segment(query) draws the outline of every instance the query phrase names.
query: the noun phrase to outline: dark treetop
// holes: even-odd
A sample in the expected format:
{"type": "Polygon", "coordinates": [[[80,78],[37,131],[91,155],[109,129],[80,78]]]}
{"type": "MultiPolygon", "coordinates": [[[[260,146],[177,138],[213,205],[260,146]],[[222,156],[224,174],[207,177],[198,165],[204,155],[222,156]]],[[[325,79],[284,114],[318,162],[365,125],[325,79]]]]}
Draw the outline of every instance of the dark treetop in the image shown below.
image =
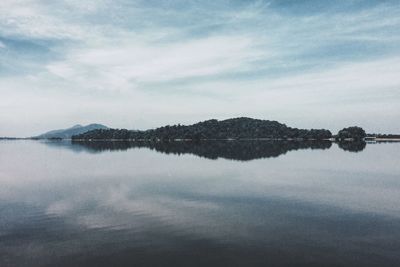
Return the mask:
{"type": "Polygon", "coordinates": [[[355,126],[351,127],[348,127],[343,129],[339,131],[336,137],[336,139],[341,141],[349,139],[354,140],[361,140],[365,138],[367,136],[365,131],[362,128],[355,126]]]}

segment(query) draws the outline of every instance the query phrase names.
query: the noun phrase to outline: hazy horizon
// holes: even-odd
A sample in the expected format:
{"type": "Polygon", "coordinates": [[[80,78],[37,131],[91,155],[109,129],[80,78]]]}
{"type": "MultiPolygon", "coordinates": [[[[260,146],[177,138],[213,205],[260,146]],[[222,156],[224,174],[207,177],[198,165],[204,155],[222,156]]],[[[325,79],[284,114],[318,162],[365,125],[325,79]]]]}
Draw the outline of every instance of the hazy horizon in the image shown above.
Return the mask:
{"type": "Polygon", "coordinates": [[[343,127],[357,125],[372,133],[399,133],[400,101],[400,8],[398,1],[359,0],[351,1],[292,1],[288,0],[252,1],[218,1],[211,3],[196,1],[162,1],[90,0],[84,1],[2,0],[0,4],[0,136],[26,137],[79,124],[100,123],[112,128],[145,129],[171,124],[190,124],[210,119],[226,119],[236,117],[248,117],[278,121],[292,127],[305,128],[325,128],[335,133],[343,127]]]}

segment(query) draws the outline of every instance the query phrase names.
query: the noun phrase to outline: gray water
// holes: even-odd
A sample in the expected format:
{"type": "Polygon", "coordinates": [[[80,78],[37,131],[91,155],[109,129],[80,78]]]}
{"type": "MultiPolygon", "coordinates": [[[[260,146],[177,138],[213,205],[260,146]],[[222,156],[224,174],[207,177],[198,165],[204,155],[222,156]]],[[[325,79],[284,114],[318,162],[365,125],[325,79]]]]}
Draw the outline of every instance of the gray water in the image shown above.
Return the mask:
{"type": "Polygon", "coordinates": [[[281,143],[267,144],[187,144],[182,145],[74,144],[66,142],[14,141],[0,141],[0,266],[194,266],[400,266],[400,143],[369,144],[364,148],[343,150],[335,144],[308,146],[281,143]]]}

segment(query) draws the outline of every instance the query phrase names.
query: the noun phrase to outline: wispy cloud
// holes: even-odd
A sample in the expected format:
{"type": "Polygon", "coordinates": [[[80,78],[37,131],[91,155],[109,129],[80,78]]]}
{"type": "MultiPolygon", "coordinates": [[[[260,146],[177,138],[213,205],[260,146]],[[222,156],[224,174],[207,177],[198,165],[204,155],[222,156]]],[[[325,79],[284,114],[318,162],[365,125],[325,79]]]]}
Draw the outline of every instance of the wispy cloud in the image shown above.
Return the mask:
{"type": "Polygon", "coordinates": [[[100,47],[77,51],[68,55],[66,59],[57,62],[53,62],[47,66],[49,72],[64,79],[70,79],[101,89],[114,90],[112,89],[124,90],[135,89],[140,83],[171,81],[188,78],[213,76],[240,70],[244,71],[248,69],[253,61],[260,57],[265,57],[266,52],[252,48],[255,42],[251,38],[238,36],[219,36],[159,45],[147,45],[143,43],[125,41],[118,46],[100,47]]]}
{"type": "Polygon", "coordinates": [[[32,134],[25,126],[18,129],[18,124],[31,124],[32,131],[60,126],[98,119],[119,127],[142,128],[177,121],[190,122],[208,117],[226,117],[240,115],[249,115],[282,120],[305,127],[312,126],[336,127],[344,121],[336,107],[353,103],[358,112],[353,112],[355,122],[359,120],[372,130],[398,131],[392,123],[383,124],[366,120],[363,114],[387,115],[389,106],[393,115],[400,112],[391,106],[400,98],[397,91],[400,84],[396,74],[399,68],[400,45],[400,7],[391,1],[374,1],[310,6],[306,3],[288,4],[277,1],[250,1],[246,2],[222,1],[211,3],[168,1],[64,1],[18,0],[0,2],[0,49],[8,51],[0,54],[0,91],[3,96],[0,106],[15,110],[13,114],[3,114],[0,135],[13,134],[32,134]],[[56,119],[46,112],[46,108],[54,105],[62,107],[56,119]],[[92,108],[87,113],[77,112],[75,103],[92,108]],[[33,117],[27,120],[20,108],[29,110],[33,117]],[[339,116],[330,116],[320,110],[328,110],[339,116]],[[330,121],[324,123],[320,116],[328,116],[330,121]],[[106,114],[102,105],[113,111],[106,114]],[[385,92],[375,96],[376,91],[385,92]]]}

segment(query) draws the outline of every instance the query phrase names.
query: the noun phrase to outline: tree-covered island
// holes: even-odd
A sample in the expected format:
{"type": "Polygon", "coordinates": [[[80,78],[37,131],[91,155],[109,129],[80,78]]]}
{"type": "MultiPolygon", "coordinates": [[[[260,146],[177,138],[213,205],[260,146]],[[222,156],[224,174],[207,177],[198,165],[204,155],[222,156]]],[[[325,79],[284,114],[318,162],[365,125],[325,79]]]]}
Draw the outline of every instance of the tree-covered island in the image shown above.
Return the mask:
{"type": "Polygon", "coordinates": [[[251,139],[302,140],[323,140],[332,138],[332,134],[329,130],[323,129],[301,129],[289,127],[284,124],[275,121],[255,119],[244,117],[224,120],[218,120],[214,119],[201,122],[191,125],[177,125],[160,127],[155,129],[140,131],[136,130],[116,129],[98,129],[81,134],[72,136],[72,140],[157,140],[162,141],[185,140],[227,140],[232,139],[236,140],[251,139]]]}

